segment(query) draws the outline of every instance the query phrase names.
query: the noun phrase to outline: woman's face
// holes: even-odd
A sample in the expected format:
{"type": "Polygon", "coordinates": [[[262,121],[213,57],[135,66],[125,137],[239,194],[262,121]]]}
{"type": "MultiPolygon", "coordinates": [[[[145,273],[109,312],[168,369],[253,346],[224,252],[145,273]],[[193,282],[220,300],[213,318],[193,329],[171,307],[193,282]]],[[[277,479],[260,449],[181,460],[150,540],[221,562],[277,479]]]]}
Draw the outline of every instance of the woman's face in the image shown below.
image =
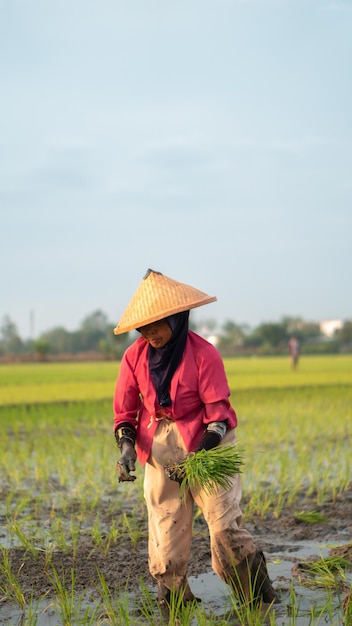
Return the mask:
{"type": "Polygon", "coordinates": [[[152,347],[157,348],[161,348],[165,346],[170,340],[172,335],[172,331],[166,319],[161,320],[157,321],[139,328],[139,331],[143,338],[149,342],[152,347]]]}

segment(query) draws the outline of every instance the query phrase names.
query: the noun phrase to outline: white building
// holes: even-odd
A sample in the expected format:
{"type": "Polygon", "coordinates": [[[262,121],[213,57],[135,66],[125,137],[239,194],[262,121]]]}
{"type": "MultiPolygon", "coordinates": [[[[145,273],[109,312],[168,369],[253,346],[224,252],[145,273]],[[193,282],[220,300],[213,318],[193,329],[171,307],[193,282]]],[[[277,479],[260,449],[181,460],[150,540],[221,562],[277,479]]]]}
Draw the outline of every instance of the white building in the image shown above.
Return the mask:
{"type": "Polygon", "coordinates": [[[336,330],[340,330],[343,326],[343,321],[341,320],[325,320],[327,321],[322,321],[320,324],[320,332],[328,337],[332,337],[334,334],[336,330]]]}

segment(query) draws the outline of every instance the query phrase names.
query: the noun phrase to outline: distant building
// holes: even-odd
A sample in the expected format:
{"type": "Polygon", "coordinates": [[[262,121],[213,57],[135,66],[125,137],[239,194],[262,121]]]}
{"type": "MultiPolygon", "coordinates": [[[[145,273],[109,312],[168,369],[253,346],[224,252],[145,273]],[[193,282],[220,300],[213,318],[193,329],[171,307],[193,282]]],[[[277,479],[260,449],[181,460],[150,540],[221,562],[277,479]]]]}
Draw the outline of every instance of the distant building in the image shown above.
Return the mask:
{"type": "Polygon", "coordinates": [[[320,324],[320,332],[328,337],[332,337],[334,334],[336,330],[340,330],[343,326],[343,321],[341,320],[325,320],[327,321],[322,321],[320,324]]]}
{"type": "Polygon", "coordinates": [[[219,340],[217,336],[215,335],[209,335],[211,336],[207,336],[206,338],[208,342],[215,346],[217,345],[219,340]]]}

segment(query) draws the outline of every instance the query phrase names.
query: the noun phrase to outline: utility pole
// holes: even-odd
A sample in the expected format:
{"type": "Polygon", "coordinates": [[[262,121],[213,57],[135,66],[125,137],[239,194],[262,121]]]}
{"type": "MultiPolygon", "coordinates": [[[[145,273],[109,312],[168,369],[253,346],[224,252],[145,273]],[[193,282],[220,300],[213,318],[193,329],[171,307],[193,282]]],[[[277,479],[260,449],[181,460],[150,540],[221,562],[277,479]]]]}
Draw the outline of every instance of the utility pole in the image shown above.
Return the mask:
{"type": "Polygon", "coordinates": [[[35,321],[34,312],[32,311],[30,311],[30,338],[33,342],[35,338],[35,321]]]}

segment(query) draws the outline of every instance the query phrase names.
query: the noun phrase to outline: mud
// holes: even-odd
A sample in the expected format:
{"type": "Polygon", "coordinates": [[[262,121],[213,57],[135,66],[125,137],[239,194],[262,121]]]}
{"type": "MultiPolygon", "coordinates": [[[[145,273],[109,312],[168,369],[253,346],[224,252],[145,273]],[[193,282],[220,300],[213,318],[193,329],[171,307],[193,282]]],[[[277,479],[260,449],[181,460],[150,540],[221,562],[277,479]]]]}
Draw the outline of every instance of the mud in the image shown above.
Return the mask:
{"type": "MultiPolygon", "coordinates": [[[[333,501],[318,506],[303,495],[293,506],[283,511],[278,519],[268,512],[265,519],[256,518],[244,524],[253,535],[258,548],[262,549],[266,555],[269,572],[275,587],[282,595],[288,595],[291,584],[299,584],[300,564],[305,558],[314,559],[340,550],[352,562],[352,488],[333,501]],[[328,521],[311,524],[297,521],[293,513],[303,511],[319,511],[328,521]]],[[[147,515],[142,511],[138,520],[140,535],[135,545],[127,534],[122,535],[106,554],[87,538],[76,547],[75,552],[66,553],[54,551],[50,562],[46,562],[45,553],[41,552],[35,557],[23,548],[11,548],[9,552],[12,572],[17,576],[24,595],[28,594],[32,598],[42,598],[45,594],[49,597],[56,593],[50,576],[54,568],[62,579],[70,585],[72,567],[75,572],[75,592],[88,592],[93,596],[101,586],[98,571],[103,576],[112,595],[124,589],[138,595],[141,577],[146,586],[155,589],[155,584],[148,571],[147,538],[147,515]]],[[[190,581],[195,593],[206,593],[209,599],[215,594],[220,604],[223,591],[221,584],[211,572],[211,558],[207,528],[202,517],[196,517],[189,570],[190,581]]],[[[101,506],[100,515],[101,521],[108,528],[111,523],[111,502],[101,506]]],[[[6,606],[6,598],[1,598],[0,608],[6,606]]],[[[129,503],[124,502],[124,510],[128,513],[129,503]]],[[[0,589],[3,581],[3,574],[0,569],[0,589]]],[[[4,538],[0,529],[0,542],[4,543],[4,538]]],[[[136,514],[134,510],[132,520],[136,523],[136,514]]],[[[351,582],[347,580],[345,594],[351,582]]],[[[131,515],[134,506],[131,501],[131,515]]],[[[116,517],[121,512],[116,509],[116,517]]],[[[245,501],[242,506],[245,512],[245,501]]]]}

